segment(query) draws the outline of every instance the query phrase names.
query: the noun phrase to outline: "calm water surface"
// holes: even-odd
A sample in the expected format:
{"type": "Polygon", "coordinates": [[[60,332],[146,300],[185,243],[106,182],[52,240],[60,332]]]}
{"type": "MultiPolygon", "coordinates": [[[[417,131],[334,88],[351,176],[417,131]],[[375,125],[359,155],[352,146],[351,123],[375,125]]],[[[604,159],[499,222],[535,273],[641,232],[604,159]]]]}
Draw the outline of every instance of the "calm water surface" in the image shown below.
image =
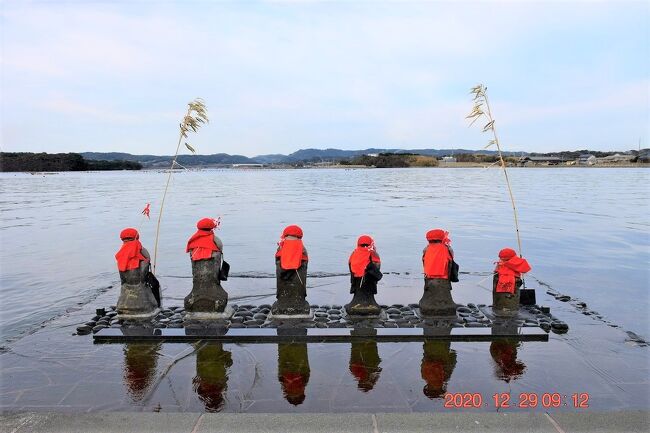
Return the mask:
{"type": "MultiPolygon", "coordinates": [[[[174,173],[162,221],[157,273],[162,275],[163,285],[177,284],[176,276],[189,276],[191,271],[184,249],[187,238],[193,233],[196,221],[203,216],[221,216],[225,256],[235,274],[273,274],[273,255],[281,229],[291,223],[301,224],[306,234],[304,240],[310,254],[310,273],[347,273],[347,258],[358,235],[369,232],[375,239],[386,271],[420,274],[420,257],[426,230],[437,226],[449,230],[461,271],[490,272],[500,248],[516,245],[512,214],[501,172],[490,169],[377,169],[373,170],[275,170],[253,171],[222,170],[174,173]]],[[[101,289],[117,282],[113,255],[120,246],[119,231],[126,226],[139,227],[144,246],[153,251],[156,220],[166,174],[146,170],[142,172],[65,173],[48,175],[8,174],[0,175],[1,302],[0,330],[4,339],[16,336],[80,303],[92,299],[101,289]],[[146,202],[151,202],[152,220],[145,220],[140,213],[146,202]]],[[[554,169],[511,169],[511,175],[520,215],[523,252],[534,268],[530,274],[566,294],[584,299],[591,307],[627,329],[649,336],[650,240],[650,171],[643,169],[558,168],[554,169]]],[[[417,302],[421,289],[418,284],[401,295],[403,303],[417,302]]],[[[347,291],[341,290],[339,302],[346,300],[347,291]]]]}
{"type": "MultiPolygon", "coordinates": [[[[89,336],[72,336],[75,327],[93,315],[94,309],[116,303],[120,284],[113,257],[120,244],[118,232],[126,226],[139,227],[143,244],[153,252],[155,222],[166,174],[157,172],[75,173],[44,175],[0,174],[0,288],[0,328],[5,345],[1,354],[0,406],[6,410],[128,410],[266,412],[301,411],[443,411],[443,392],[479,392],[487,402],[495,392],[529,392],[590,393],[590,407],[600,410],[650,407],[647,348],[626,343],[626,330],[649,336],[650,202],[648,198],[650,173],[647,169],[511,169],[519,211],[524,254],[533,266],[527,284],[537,289],[538,304],[549,305],[553,314],[570,324],[569,334],[551,336],[549,342],[471,343],[460,342],[317,344],[129,344],[93,345],[89,336]],[[581,314],[569,303],[557,302],[540,282],[584,302],[603,316],[603,321],[581,314]],[[145,220],[140,213],[146,202],[151,202],[152,220],[145,220]]],[[[499,248],[516,245],[510,205],[500,171],[479,169],[412,169],[248,171],[224,170],[174,173],[162,223],[157,272],[162,282],[165,305],[180,305],[191,287],[190,264],[183,250],[198,218],[221,215],[225,257],[234,276],[224,285],[234,303],[272,303],[275,289],[273,252],[283,226],[293,223],[302,225],[309,254],[308,300],[314,304],[348,302],[347,258],[359,234],[369,233],[375,238],[387,276],[379,285],[378,302],[388,304],[417,302],[422,292],[421,259],[425,231],[436,226],[449,230],[463,275],[453,291],[456,302],[491,303],[489,276],[499,248]]]]}

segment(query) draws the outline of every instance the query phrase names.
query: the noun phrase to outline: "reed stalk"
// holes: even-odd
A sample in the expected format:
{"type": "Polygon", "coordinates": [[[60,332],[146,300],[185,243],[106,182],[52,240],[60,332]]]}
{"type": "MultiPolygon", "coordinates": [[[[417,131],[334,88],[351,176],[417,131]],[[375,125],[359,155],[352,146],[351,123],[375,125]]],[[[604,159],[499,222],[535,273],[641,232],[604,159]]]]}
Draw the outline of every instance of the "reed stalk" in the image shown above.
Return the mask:
{"type": "Polygon", "coordinates": [[[520,258],[522,255],[522,251],[517,209],[514,196],[503,157],[500,144],[495,126],[495,119],[493,118],[487,94],[487,87],[482,84],[479,84],[471,89],[470,93],[474,95],[473,100],[474,105],[472,111],[465,117],[471,120],[469,127],[482,117],[488,121],[483,128],[483,132],[487,132],[491,131],[493,138],[484,149],[486,149],[495,144],[498,152],[499,161],[503,170],[504,175],[513,211],[514,222],[520,258]]]}
{"type": "MultiPolygon", "coordinates": [[[[152,271],[155,275],[161,221],[166,197],[169,187],[174,167],[180,150],[180,146],[184,139],[187,139],[189,131],[196,133],[202,124],[210,122],[207,116],[207,111],[203,100],[198,98],[188,104],[188,109],[182,121],[179,125],[180,129],[179,137],[175,154],[170,168],[165,187],[158,216],[154,249],[154,255],[152,271]]],[[[187,149],[195,154],[195,149],[186,142],[183,142],[187,149]]]]}

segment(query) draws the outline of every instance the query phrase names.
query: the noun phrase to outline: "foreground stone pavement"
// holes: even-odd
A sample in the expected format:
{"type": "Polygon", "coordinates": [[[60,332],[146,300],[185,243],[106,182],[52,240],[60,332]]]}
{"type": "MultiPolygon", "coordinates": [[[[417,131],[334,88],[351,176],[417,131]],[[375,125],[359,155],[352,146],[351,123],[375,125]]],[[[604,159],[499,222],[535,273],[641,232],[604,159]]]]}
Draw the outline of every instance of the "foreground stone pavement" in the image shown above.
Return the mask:
{"type": "Polygon", "coordinates": [[[587,432],[647,432],[650,424],[650,411],[617,411],[619,412],[557,413],[470,413],[466,412],[419,414],[386,413],[330,414],[210,414],[188,413],[104,413],[82,414],[47,413],[21,413],[0,415],[0,433],[51,432],[88,433],[113,432],[171,432],[203,433],[218,432],[279,432],[285,433],[316,431],[321,432],[377,433],[384,432],[456,432],[460,431],[533,433],[542,432],[554,433],[587,432]]]}

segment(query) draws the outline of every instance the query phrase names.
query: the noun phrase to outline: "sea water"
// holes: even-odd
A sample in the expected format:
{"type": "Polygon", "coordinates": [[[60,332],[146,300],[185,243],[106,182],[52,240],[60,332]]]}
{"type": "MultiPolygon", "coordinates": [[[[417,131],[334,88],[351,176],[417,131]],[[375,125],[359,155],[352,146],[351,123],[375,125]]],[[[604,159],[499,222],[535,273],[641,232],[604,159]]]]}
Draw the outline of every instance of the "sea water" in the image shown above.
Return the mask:
{"type": "MultiPolygon", "coordinates": [[[[499,169],[461,168],[457,169],[384,169],[212,170],[174,172],[163,211],[157,251],[156,270],[164,285],[174,284],[174,277],[191,276],[191,267],[184,248],[200,217],[221,217],[219,235],[225,244],[224,253],[234,275],[272,275],[276,244],[284,225],[299,224],[305,232],[304,242],[310,253],[309,273],[334,274],[347,273],[347,259],[359,234],[373,235],[386,272],[420,274],[425,231],[437,227],[448,230],[461,271],[490,272],[501,248],[517,246],[512,208],[502,173],[499,169]]],[[[44,174],[3,173],[0,177],[0,283],[2,298],[0,305],[0,332],[4,339],[14,338],[81,303],[89,302],[101,290],[119,281],[113,256],[120,246],[119,231],[128,226],[139,228],[142,243],[153,256],[157,222],[167,173],[160,171],[96,172],[44,174]],[[146,203],[151,203],[151,219],[140,214],[146,203]]],[[[650,171],[639,168],[514,168],[509,171],[518,213],[523,254],[532,265],[529,281],[537,279],[570,296],[579,297],[610,320],[637,333],[649,336],[650,171]]],[[[402,294],[405,303],[418,301],[421,289],[418,284],[402,294]]],[[[341,292],[340,303],[346,301],[347,292],[341,292]]]]}
{"type": "MultiPolygon", "coordinates": [[[[291,344],[151,343],[93,344],[91,335],[75,336],[75,328],[93,317],[95,309],[116,304],[120,283],[113,256],[120,246],[119,231],[128,226],[139,228],[144,246],[155,256],[154,239],[166,174],[158,171],[0,175],[0,279],[1,295],[0,407],[7,411],[73,411],[380,412],[444,411],[456,409],[452,397],[469,394],[481,405],[464,410],[496,411],[494,394],[511,396],[510,410],[564,411],[648,409],[648,347],[634,342],[629,331],[648,337],[649,173],[646,169],[553,168],[543,169],[509,169],[519,216],[523,253],[533,267],[526,280],[537,292],[537,301],[570,326],[567,334],[550,333],[548,342],[454,342],[378,343],[372,340],[351,343],[291,344]],[[561,302],[546,292],[550,288],[586,303],[595,314],[585,315],[575,302],[561,302]],[[559,407],[544,405],[550,395],[561,399],[559,407]],[[140,213],[151,202],[151,220],[140,213]],[[586,407],[574,407],[575,400],[588,398],[586,407]],[[534,395],[538,400],[535,406],[525,405],[534,395]]],[[[231,278],[223,283],[232,304],[271,304],[275,298],[274,251],[283,226],[301,224],[309,254],[308,300],[313,304],[344,304],[350,300],[347,259],[360,233],[374,236],[385,274],[378,288],[378,303],[416,303],[422,294],[421,256],[427,230],[439,227],[449,231],[462,275],[452,292],[456,303],[491,303],[491,273],[500,248],[517,247],[512,208],[500,170],[478,169],[413,169],[209,170],[173,173],[160,228],[156,264],[165,306],[180,306],[191,289],[191,265],[184,246],[200,217],[220,217],[225,259],[231,264],[231,278]]]]}

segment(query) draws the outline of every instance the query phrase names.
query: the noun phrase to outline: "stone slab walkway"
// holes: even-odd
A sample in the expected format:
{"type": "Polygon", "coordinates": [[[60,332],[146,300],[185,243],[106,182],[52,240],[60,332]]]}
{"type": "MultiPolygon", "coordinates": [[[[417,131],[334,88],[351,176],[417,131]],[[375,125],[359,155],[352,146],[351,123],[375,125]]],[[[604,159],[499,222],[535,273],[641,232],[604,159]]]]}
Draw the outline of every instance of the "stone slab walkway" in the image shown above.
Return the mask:
{"type": "Polygon", "coordinates": [[[373,433],[410,432],[512,432],[523,433],[618,432],[647,432],[650,421],[650,411],[620,411],[612,412],[507,413],[470,413],[466,412],[405,414],[398,413],[318,414],[212,414],[186,413],[102,413],[80,414],[48,413],[21,413],[0,415],[0,433],[51,432],[88,433],[112,432],[205,433],[227,432],[234,433],[252,432],[287,433],[316,431],[321,432],[373,433]]]}

